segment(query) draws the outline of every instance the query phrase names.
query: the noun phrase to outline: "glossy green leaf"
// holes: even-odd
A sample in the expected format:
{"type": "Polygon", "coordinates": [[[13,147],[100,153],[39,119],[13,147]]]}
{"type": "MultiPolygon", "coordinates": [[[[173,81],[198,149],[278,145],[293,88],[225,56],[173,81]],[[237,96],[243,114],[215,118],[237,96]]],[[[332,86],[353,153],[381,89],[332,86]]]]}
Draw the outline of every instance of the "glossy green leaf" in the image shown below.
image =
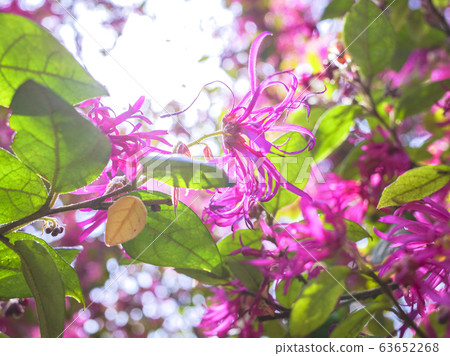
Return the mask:
{"type": "MultiPolygon", "coordinates": [[[[311,151],[307,150],[295,155],[286,155],[282,153],[278,154],[274,153],[268,153],[267,157],[274,165],[286,181],[301,189],[305,187],[309,179],[312,164],[314,163],[311,151]]],[[[299,196],[280,186],[279,190],[275,196],[269,201],[263,204],[272,213],[294,202],[299,196]]],[[[279,145],[286,143],[281,149],[287,152],[292,152],[297,151],[305,147],[307,143],[303,136],[297,133],[287,133],[274,141],[274,144],[279,145]]],[[[273,148],[272,152],[277,152],[273,148]]]]}
{"type": "MultiPolygon", "coordinates": [[[[28,240],[35,241],[44,247],[48,251],[59,271],[65,287],[65,295],[73,298],[84,305],[84,300],[80,283],[77,273],[69,264],[79,251],[78,249],[69,248],[65,249],[54,249],[43,240],[35,236],[20,232],[7,235],[12,243],[21,240],[28,240]]],[[[20,258],[17,254],[0,242],[0,298],[27,298],[32,296],[32,292],[28,287],[21,270],[21,265],[20,258]]]]}
{"type": "Polygon", "coordinates": [[[450,80],[443,80],[443,81],[424,83],[406,88],[395,109],[397,119],[400,119],[421,113],[427,110],[441,98],[448,89],[450,85],[450,80]]]}
{"type": "Polygon", "coordinates": [[[21,259],[22,271],[26,281],[35,299],[41,333],[41,337],[57,337],[61,336],[64,330],[65,310],[65,298],[64,285],[61,278],[59,270],[50,254],[44,246],[37,242],[32,240],[19,240],[14,243],[15,248],[21,259]]]}
{"type": "Polygon", "coordinates": [[[344,221],[346,225],[346,234],[348,239],[354,242],[360,241],[361,240],[365,238],[372,238],[370,234],[360,225],[350,220],[344,219],[344,221]]]}
{"type": "MultiPolygon", "coordinates": [[[[176,187],[195,189],[202,189],[226,187],[230,187],[234,185],[223,171],[213,164],[191,159],[183,155],[162,155],[148,156],[141,159],[141,163],[144,167],[144,172],[148,179],[153,179],[159,182],[167,184],[176,187]]],[[[156,190],[154,186],[147,189],[156,190]]]]}
{"type": "Polygon", "coordinates": [[[75,109],[50,90],[32,81],[26,81],[17,91],[10,106],[14,113],[10,119],[10,127],[17,131],[12,144],[12,149],[20,160],[52,184],[57,193],[69,192],[85,186],[97,178],[103,170],[108,162],[111,150],[109,139],[91,123],[79,115],[75,109]]]}
{"type": "Polygon", "coordinates": [[[249,290],[256,293],[259,289],[264,279],[262,272],[255,266],[250,264],[251,258],[244,257],[241,255],[232,255],[226,257],[226,262],[230,269],[234,277],[240,280],[245,287],[249,290]]]}
{"type": "Polygon", "coordinates": [[[330,337],[335,338],[354,338],[358,336],[363,328],[372,318],[374,313],[385,310],[389,309],[391,305],[385,301],[374,301],[359,309],[352,312],[346,317],[346,319],[339,323],[333,330],[330,337]]]}
{"type": "Polygon", "coordinates": [[[27,18],[7,13],[0,13],[0,31],[2,35],[0,43],[0,105],[8,107],[15,92],[25,81],[31,79],[51,89],[71,104],[75,104],[88,98],[107,95],[107,91],[88,74],[85,70],[73,57],[49,32],[27,18]]]}
{"type": "Polygon", "coordinates": [[[346,278],[350,272],[350,268],[343,266],[336,266],[328,268],[326,271],[321,271],[318,277],[308,281],[300,296],[294,305],[291,313],[289,327],[290,333],[292,337],[303,337],[309,334],[323,324],[334,310],[341,294],[345,291],[344,287],[346,278]]]}
{"type": "Polygon", "coordinates": [[[384,189],[377,207],[379,209],[390,206],[396,206],[425,198],[443,187],[450,181],[450,167],[445,165],[436,165],[432,166],[425,166],[413,169],[406,172],[399,177],[394,182],[384,189]]]}
{"type": "Polygon", "coordinates": [[[232,233],[218,242],[217,246],[221,255],[225,256],[237,250],[242,248],[243,246],[248,247],[254,249],[260,249],[261,245],[262,232],[257,230],[248,229],[236,230],[233,237],[232,233]]]}
{"type": "Polygon", "coordinates": [[[6,223],[12,221],[28,216],[35,212],[44,205],[47,197],[47,192],[41,179],[14,156],[8,152],[0,148],[0,224],[6,223]]]}
{"type": "MultiPolygon", "coordinates": [[[[160,266],[166,266],[178,268],[196,269],[211,272],[223,262],[215,243],[207,228],[193,211],[183,203],[179,202],[176,217],[172,206],[161,206],[161,212],[152,212],[148,206],[147,224],[141,233],[133,239],[123,244],[126,251],[132,259],[160,266]]],[[[143,201],[170,197],[166,194],[160,193],[138,192],[132,194],[140,197],[143,201]]]]}
{"type": "Polygon", "coordinates": [[[305,284],[296,278],[291,281],[286,293],[285,292],[285,280],[282,280],[277,286],[275,290],[276,294],[276,299],[278,303],[287,308],[291,308],[292,306],[299,296],[302,288],[305,284]]]}
{"type": "Polygon", "coordinates": [[[357,105],[339,105],[341,106],[336,106],[326,111],[319,119],[316,124],[316,129],[314,133],[316,138],[316,145],[312,150],[316,162],[320,161],[325,158],[344,142],[350,132],[350,129],[353,125],[355,120],[362,111],[361,107],[357,105]]]}
{"type": "Polygon", "coordinates": [[[366,77],[370,77],[378,73],[389,65],[395,49],[395,32],[390,22],[386,16],[371,0],[359,0],[352,8],[347,15],[345,19],[343,34],[344,43],[350,53],[352,59],[359,67],[362,73],[366,77]]]}
{"type": "Polygon", "coordinates": [[[346,12],[350,10],[351,7],[355,4],[355,0],[332,0],[325,9],[321,18],[321,20],[330,19],[344,16],[346,12]]]}

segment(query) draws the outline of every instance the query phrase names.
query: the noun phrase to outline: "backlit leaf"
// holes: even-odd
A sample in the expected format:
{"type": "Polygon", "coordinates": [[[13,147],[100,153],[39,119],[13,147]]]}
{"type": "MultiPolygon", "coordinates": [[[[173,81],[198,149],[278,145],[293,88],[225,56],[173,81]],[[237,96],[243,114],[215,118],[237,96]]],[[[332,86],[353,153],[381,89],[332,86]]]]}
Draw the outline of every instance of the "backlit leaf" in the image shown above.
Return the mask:
{"type": "Polygon", "coordinates": [[[8,152],[0,148],[0,224],[6,223],[12,221],[25,217],[37,211],[45,203],[47,196],[47,192],[41,179],[14,156],[8,152]]]}
{"type": "Polygon", "coordinates": [[[144,167],[144,172],[148,179],[154,179],[158,182],[153,182],[154,186],[147,186],[147,190],[158,190],[159,182],[175,187],[195,189],[202,189],[226,187],[230,187],[235,184],[230,181],[225,173],[215,165],[211,163],[206,163],[198,160],[194,160],[183,155],[174,155],[164,155],[148,156],[141,159],[141,163],[144,167]]]}
{"type": "MultiPolygon", "coordinates": [[[[295,155],[286,155],[282,153],[268,153],[267,157],[274,165],[286,181],[301,189],[305,188],[310,176],[311,167],[314,162],[312,156],[312,151],[307,150],[304,151],[295,155]]],[[[280,186],[276,195],[269,201],[264,203],[264,205],[269,211],[273,213],[281,208],[293,203],[299,196],[280,186]]],[[[287,144],[281,147],[282,150],[288,152],[298,151],[306,146],[307,142],[299,133],[287,133],[274,141],[274,144],[279,145],[285,143],[287,144]]]]}
{"type": "Polygon", "coordinates": [[[316,144],[312,151],[315,161],[318,162],[325,158],[344,142],[350,132],[350,128],[354,125],[354,121],[362,111],[361,107],[357,105],[338,105],[326,111],[317,121],[315,130],[313,132],[316,138],[316,144]]]}
{"type": "Polygon", "coordinates": [[[450,85],[450,80],[444,80],[442,81],[424,83],[406,88],[395,109],[396,111],[396,117],[399,119],[417,114],[427,110],[441,98],[448,89],[450,85]]]}
{"type": "Polygon", "coordinates": [[[45,247],[33,240],[18,240],[14,245],[21,258],[22,271],[26,281],[35,299],[41,333],[41,337],[57,337],[61,336],[64,330],[65,310],[65,298],[64,285],[61,278],[60,273],[52,257],[45,247]]]}
{"type": "Polygon", "coordinates": [[[75,109],[50,90],[32,81],[27,81],[17,91],[11,103],[13,114],[10,119],[10,127],[17,131],[11,148],[21,161],[48,181],[58,193],[70,192],[74,190],[85,186],[97,178],[105,167],[109,159],[111,147],[108,138],[90,122],[79,115],[75,109]]]}
{"type": "Polygon", "coordinates": [[[115,201],[112,206],[109,206],[105,232],[105,242],[107,246],[112,246],[123,243],[132,239],[140,233],[146,224],[147,213],[147,209],[143,203],[138,197],[132,196],[124,196],[115,201]]]}
{"type": "MultiPolygon", "coordinates": [[[[35,236],[20,232],[9,234],[7,236],[12,243],[21,240],[30,240],[35,241],[47,249],[51,256],[59,271],[65,287],[65,295],[73,298],[84,305],[84,300],[79,279],[77,273],[69,264],[80,250],[72,248],[54,249],[43,240],[35,236]]],[[[29,288],[25,280],[21,270],[21,264],[20,257],[12,250],[0,242],[0,298],[8,299],[15,298],[27,298],[32,297],[32,293],[29,288]]]]}
{"type": "Polygon", "coordinates": [[[107,95],[107,91],[88,74],[85,70],[61,44],[45,29],[27,18],[7,13],[0,13],[0,32],[1,36],[0,47],[0,105],[9,106],[16,89],[29,79],[33,80],[51,89],[71,104],[76,104],[87,98],[107,95]]]}
{"type": "Polygon", "coordinates": [[[425,198],[443,187],[450,181],[450,167],[446,165],[436,165],[432,166],[425,166],[412,169],[406,172],[399,177],[394,182],[384,189],[377,207],[379,209],[390,206],[396,206],[425,198]]]}
{"type": "Polygon", "coordinates": [[[360,0],[354,5],[346,16],[343,33],[344,43],[350,53],[352,59],[359,67],[364,76],[370,77],[378,73],[389,65],[395,49],[395,32],[390,22],[386,16],[371,0],[360,0]]]}
{"type": "Polygon", "coordinates": [[[289,329],[292,337],[303,337],[315,330],[323,324],[334,310],[341,294],[345,291],[344,287],[346,277],[350,274],[350,269],[345,266],[334,266],[320,272],[319,276],[315,279],[309,280],[293,307],[290,317],[289,329]]]}
{"type": "Polygon", "coordinates": [[[350,10],[351,7],[355,4],[355,0],[332,0],[325,9],[322,16],[321,20],[330,19],[343,16],[346,12],[350,10]]]}
{"type": "MultiPolygon", "coordinates": [[[[210,233],[199,217],[184,203],[179,202],[176,217],[172,206],[161,205],[161,211],[154,212],[147,206],[147,222],[141,233],[135,238],[122,245],[131,258],[144,262],[160,266],[166,266],[178,268],[196,269],[215,273],[217,266],[222,265],[222,258],[210,233]]],[[[139,197],[144,201],[158,199],[166,199],[170,197],[162,193],[140,191],[132,194],[139,197]]]]}
{"type": "Polygon", "coordinates": [[[357,337],[360,333],[362,329],[372,318],[374,313],[385,310],[389,309],[391,307],[391,303],[388,302],[383,299],[379,300],[381,301],[377,300],[372,302],[357,310],[352,312],[341,322],[334,328],[330,336],[330,337],[335,338],[353,338],[357,337]]]}

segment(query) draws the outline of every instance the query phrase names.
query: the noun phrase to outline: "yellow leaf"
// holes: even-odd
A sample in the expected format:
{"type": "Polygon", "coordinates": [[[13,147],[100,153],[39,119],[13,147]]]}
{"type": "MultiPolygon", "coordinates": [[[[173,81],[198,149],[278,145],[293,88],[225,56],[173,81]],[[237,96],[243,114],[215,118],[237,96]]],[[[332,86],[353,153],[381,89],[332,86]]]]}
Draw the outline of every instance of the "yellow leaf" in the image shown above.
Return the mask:
{"type": "Polygon", "coordinates": [[[117,200],[114,204],[109,207],[105,233],[105,244],[108,246],[112,246],[123,243],[132,239],[140,233],[146,224],[147,210],[143,202],[139,198],[132,196],[124,196],[117,200]]]}

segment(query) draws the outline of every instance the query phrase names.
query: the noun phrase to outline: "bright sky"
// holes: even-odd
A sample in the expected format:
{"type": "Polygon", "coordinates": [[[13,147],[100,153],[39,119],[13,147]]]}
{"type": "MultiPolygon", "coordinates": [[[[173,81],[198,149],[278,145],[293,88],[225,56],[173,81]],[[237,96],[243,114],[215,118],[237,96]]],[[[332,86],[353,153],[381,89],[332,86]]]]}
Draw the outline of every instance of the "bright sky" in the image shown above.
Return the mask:
{"type": "MultiPolygon", "coordinates": [[[[79,16],[79,31],[84,34],[83,47],[83,62],[96,79],[107,87],[111,95],[110,105],[118,109],[124,108],[135,101],[139,96],[144,95],[152,101],[152,109],[159,113],[165,105],[174,100],[186,105],[191,102],[202,85],[213,80],[231,81],[221,68],[219,56],[229,36],[213,37],[214,30],[223,26],[229,26],[233,20],[232,12],[223,8],[221,0],[149,0],[146,6],[147,16],[131,15],[121,36],[109,56],[102,54],[102,48],[109,49],[113,44],[113,36],[109,31],[101,27],[99,14],[91,11],[85,12],[82,8],[76,9],[79,16]],[[208,56],[207,60],[199,61],[203,56],[208,56]]],[[[208,110],[209,104],[206,96],[196,104],[196,108],[208,110]]],[[[65,28],[68,36],[71,29],[65,28]]]]}

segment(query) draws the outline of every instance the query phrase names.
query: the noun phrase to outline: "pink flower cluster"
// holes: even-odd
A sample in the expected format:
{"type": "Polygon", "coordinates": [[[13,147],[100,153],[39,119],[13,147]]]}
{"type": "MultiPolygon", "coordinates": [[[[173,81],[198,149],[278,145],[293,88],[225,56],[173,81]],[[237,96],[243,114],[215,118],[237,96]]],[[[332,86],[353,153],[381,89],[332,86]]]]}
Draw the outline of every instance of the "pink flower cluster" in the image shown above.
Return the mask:
{"type": "Polygon", "coordinates": [[[220,166],[224,167],[229,177],[237,183],[231,188],[218,189],[210,201],[209,207],[204,212],[205,221],[220,226],[227,226],[234,225],[243,219],[248,227],[252,227],[250,215],[253,207],[259,202],[270,201],[275,195],[281,186],[298,195],[308,199],[308,195],[301,190],[285,180],[267,156],[268,152],[291,155],[299,153],[306,149],[310,150],[314,147],[315,139],[312,133],[304,127],[279,123],[283,114],[291,110],[295,110],[304,105],[309,109],[302,94],[297,94],[298,80],[292,71],[274,73],[257,85],[256,64],[257,54],[262,41],[270,33],[264,32],[257,37],[253,43],[249,55],[249,64],[250,90],[239,103],[223,118],[223,131],[224,139],[223,148],[225,156],[215,160],[220,166]],[[282,148],[288,141],[281,145],[275,145],[266,139],[266,133],[273,132],[295,132],[304,136],[307,140],[306,145],[293,152],[286,152],[282,148]],[[264,91],[271,87],[279,87],[284,93],[284,98],[277,104],[258,107],[258,102],[264,91]]]}

